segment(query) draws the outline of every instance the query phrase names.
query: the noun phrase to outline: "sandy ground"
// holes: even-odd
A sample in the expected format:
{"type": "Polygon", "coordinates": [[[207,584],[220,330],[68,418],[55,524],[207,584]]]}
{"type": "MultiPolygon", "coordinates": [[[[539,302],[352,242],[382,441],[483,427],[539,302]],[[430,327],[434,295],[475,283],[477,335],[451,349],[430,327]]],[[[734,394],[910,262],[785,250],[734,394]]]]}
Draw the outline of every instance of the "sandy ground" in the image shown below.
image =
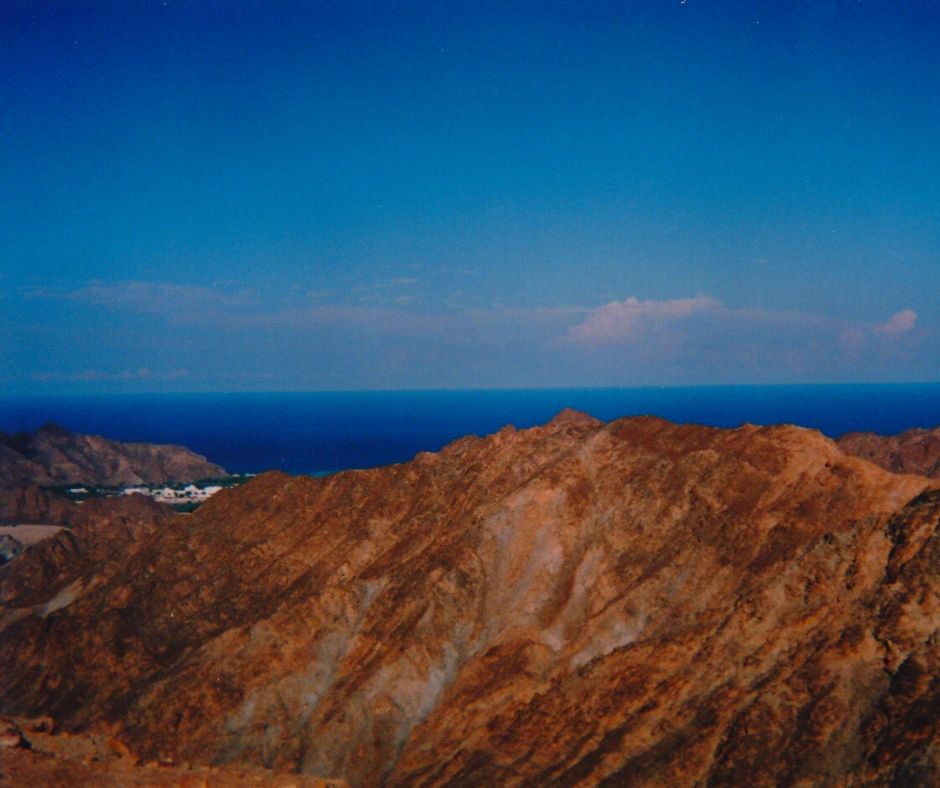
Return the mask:
{"type": "Polygon", "coordinates": [[[0,526],[0,535],[8,534],[18,540],[24,547],[29,546],[53,536],[59,531],[64,528],[61,526],[55,525],[33,524],[21,524],[12,526],[0,526]]]}

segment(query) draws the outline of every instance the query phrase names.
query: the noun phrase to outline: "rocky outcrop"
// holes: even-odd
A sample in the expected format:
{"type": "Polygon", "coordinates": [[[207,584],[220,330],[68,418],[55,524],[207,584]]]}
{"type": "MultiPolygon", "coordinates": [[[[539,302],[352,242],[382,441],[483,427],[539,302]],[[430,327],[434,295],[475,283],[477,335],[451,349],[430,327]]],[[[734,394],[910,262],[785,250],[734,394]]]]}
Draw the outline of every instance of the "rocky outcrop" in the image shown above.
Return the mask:
{"type": "Polygon", "coordinates": [[[720,430],[637,417],[605,424],[568,411],[544,427],[465,439],[406,464],[315,479],[268,473],[114,550],[101,543],[77,575],[48,584],[27,569],[36,560],[28,553],[0,570],[0,711],[23,716],[53,715],[67,732],[108,730],[140,758],[254,766],[346,778],[353,785],[511,784],[620,785],[934,784],[940,767],[940,493],[936,481],[892,473],[845,454],[820,434],[790,426],[720,430]]]}
{"type": "Polygon", "coordinates": [[[847,434],[838,439],[838,444],[842,450],[851,455],[864,458],[888,470],[898,473],[912,473],[940,479],[940,427],[932,429],[913,429],[894,436],[883,436],[868,432],[857,432],[847,434]]]}
{"type": "Polygon", "coordinates": [[[32,433],[0,434],[0,488],[28,485],[61,485],[84,484],[113,487],[146,483],[186,482],[225,475],[224,469],[181,446],[115,442],[98,436],[78,435],[51,423],[32,433]]]}

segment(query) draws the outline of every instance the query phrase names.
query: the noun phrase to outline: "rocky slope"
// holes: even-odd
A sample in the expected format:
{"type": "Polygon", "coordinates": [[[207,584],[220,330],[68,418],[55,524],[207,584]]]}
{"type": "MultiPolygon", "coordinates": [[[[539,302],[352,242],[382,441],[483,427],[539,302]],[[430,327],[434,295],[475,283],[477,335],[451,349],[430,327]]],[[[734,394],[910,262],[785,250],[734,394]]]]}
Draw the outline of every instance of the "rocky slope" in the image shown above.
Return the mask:
{"type": "Polygon", "coordinates": [[[155,520],[167,519],[173,512],[172,507],[154,501],[148,497],[139,495],[90,498],[79,504],[61,494],[32,485],[12,488],[0,488],[0,524],[38,523],[71,526],[94,521],[105,515],[118,515],[155,520]]]}
{"type": "MultiPolygon", "coordinates": [[[[16,557],[33,542],[43,540],[46,533],[56,531],[45,526],[56,525],[70,527],[82,526],[76,533],[97,533],[103,525],[102,537],[108,542],[111,538],[106,526],[115,521],[136,527],[164,525],[174,514],[173,508],[140,495],[92,498],[80,504],[72,501],[63,495],[32,485],[23,487],[0,488],[0,526],[12,525],[17,527],[4,528],[5,533],[0,534],[0,566],[16,557]],[[38,537],[34,532],[40,528],[44,533],[38,537]]],[[[79,571],[81,564],[74,565],[74,550],[58,550],[54,551],[62,570],[79,571]]],[[[41,557],[48,548],[36,546],[39,551],[29,563],[33,566],[45,564],[41,557]]],[[[60,533],[56,538],[59,546],[74,541],[74,536],[60,533]]]]}
{"type": "Polygon", "coordinates": [[[914,473],[934,478],[940,478],[940,427],[932,429],[913,429],[894,436],[883,436],[866,432],[850,433],[839,438],[837,442],[840,448],[847,453],[867,459],[883,468],[900,473],[914,473]]]}
{"type": "Polygon", "coordinates": [[[0,434],[0,488],[34,484],[41,485],[61,485],[84,484],[106,486],[120,486],[146,483],[185,482],[224,475],[224,469],[181,446],[115,442],[98,436],[78,435],[51,423],[32,433],[0,434]]]}
{"type": "Polygon", "coordinates": [[[65,587],[86,575],[94,574],[110,563],[120,561],[125,551],[132,550],[139,540],[169,526],[175,515],[172,508],[140,495],[91,499],[79,505],[73,504],[76,511],[70,528],[33,545],[11,562],[0,568],[0,606],[5,606],[12,600],[7,595],[12,593],[16,607],[38,604],[54,596],[65,587]]]}
{"type": "Polygon", "coordinates": [[[80,507],[66,496],[42,488],[37,485],[24,485],[15,487],[0,487],[0,524],[37,523],[68,525],[79,515],[80,507]]]}
{"type": "Polygon", "coordinates": [[[893,474],[844,453],[818,433],[791,427],[712,429],[641,418],[603,424],[567,411],[544,427],[463,440],[406,464],[315,479],[271,473],[215,497],[192,515],[132,536],[112,551],[102,536],[73,575],[34,569],[35,556],[25,554],[0,570],[0,712],[26,716],[52,715],[69,732],[109,730],[142,759],[241,764],[345,778],[353,785],[520,784],[621,785],[935,784],[940,770],[940,484],[921,477],[893,474]]]}

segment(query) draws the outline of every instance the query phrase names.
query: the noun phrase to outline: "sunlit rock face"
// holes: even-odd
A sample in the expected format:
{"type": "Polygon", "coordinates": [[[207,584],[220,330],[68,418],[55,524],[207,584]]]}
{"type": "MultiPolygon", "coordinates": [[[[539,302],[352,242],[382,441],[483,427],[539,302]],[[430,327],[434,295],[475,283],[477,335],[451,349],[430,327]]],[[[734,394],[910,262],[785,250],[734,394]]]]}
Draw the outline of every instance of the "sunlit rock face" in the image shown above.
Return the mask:
{"type": "Polygon", "coordinates": [[[103,549],[67,585],[21,587],[25,554],[1,571],[0,712],[25,716],[52,715],[66,730],[114,730],[142,760],[163,756],[193,763],[241,763],[347,779],[352,785],[479,784],[855,784],[932,781],[938,773],[940,674],[940,493],[931,479],[891,473],[843,452],[820,434],[790,426],[720,430],[637,417],[604,424],[569,410],[544,427],[465,439],[405,464],[314,479],[271,473],[214,497],[194,514],[139,533],[112,556],[103,549]]]}

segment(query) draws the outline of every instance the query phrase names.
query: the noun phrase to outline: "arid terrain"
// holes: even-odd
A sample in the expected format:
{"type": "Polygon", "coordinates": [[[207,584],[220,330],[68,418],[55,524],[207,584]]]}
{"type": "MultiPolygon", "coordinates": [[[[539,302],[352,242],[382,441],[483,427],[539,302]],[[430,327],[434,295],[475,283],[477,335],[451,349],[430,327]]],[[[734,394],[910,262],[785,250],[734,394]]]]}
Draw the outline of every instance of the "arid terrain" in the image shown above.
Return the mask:
{"type": "Polygon", "coordinates": [[[153,761],[143,764],[117,739],[105,733],[76,735],[57,733],[50,718],[16,721],[0,716],[0,784],[23,786],[99,786],[113,788],[152,786],[199,788],[322,788],[346,788],[345,782],[292,774],[281,774],[250,766],[227,767],[164,763],[153,761]]]}
{"type": "Polygon", "coordinates": [[[184,447],[143,443],[121,443],[96,436],[76,434],[54,424],[47,424],[32,433],[0,434],[0,488],[27,485],[61,485],[82,484],[117,486],[145,483],[182,482],[225,475],[224,469],[184,447]]]}
{"type": "Polygon", "coordinates": [[[40,543],[53,539],[55,548],[60,553],[62,566],[73,566],[75,535],[88,534],[88,538],[109,540],[109,524],[117,522],[132,530],[142,525],[152,526],[168,522],[173,514],[172,508],[140,495],[122,496],[110,498],[92,498],[78,504],[61,495],[32,485],[13,488],[0,488],[0,554],[0,565],[29,546],[36,545],[37,553],[29,558],[29,562],[34,563],[52,547],[40,543]]]}
{"type": "MultiPolygon", "coordinates": [[[[269,473],[214,497],[189,517],[103,517],[35,546],[0,569],[0,712],[20,720],[51,717],[58,736],[108,737],[122,769],[143,770],[131,762],[297,773],[368,785],[700,785],[935,785],[940,777],[940,480],[882,469],[813,431],[790,426],[713,429],[642,417],[604,423],[568,410],[543,427],[467,438],[401,465],[316,478],[269,473]]],[[[10,781],[27,756],[12,745],[0,766],[10,781]]],[[[51,768],[69,755],[61,753],[29,768],[51,768]]],[[[109,775],[107,756],[87,760],[109,775]]]]}
{"type": "Polygon", "coordinates": [[[913,473],[940,479],[940,427],[932,429],[913,429],[895,436],[882,436],[867,432],[850,433],[839,438],[838,443],[843,451],[869,460],[882,467],[898,473],[913,473]]]}
{"type": "Polygon", "coordinates": [[[121,513],[134,517],[148,511],[158,517],[161,512],[166,515],[172,512],[170,508],[157,503],[144,496],[121,496],[110,498],[92,498],[79,504],[60,494],[32,485],[0,489],[0,523],[13,524],[45,524],[72,526],[99,521],[104,514],[121,513]]]}

